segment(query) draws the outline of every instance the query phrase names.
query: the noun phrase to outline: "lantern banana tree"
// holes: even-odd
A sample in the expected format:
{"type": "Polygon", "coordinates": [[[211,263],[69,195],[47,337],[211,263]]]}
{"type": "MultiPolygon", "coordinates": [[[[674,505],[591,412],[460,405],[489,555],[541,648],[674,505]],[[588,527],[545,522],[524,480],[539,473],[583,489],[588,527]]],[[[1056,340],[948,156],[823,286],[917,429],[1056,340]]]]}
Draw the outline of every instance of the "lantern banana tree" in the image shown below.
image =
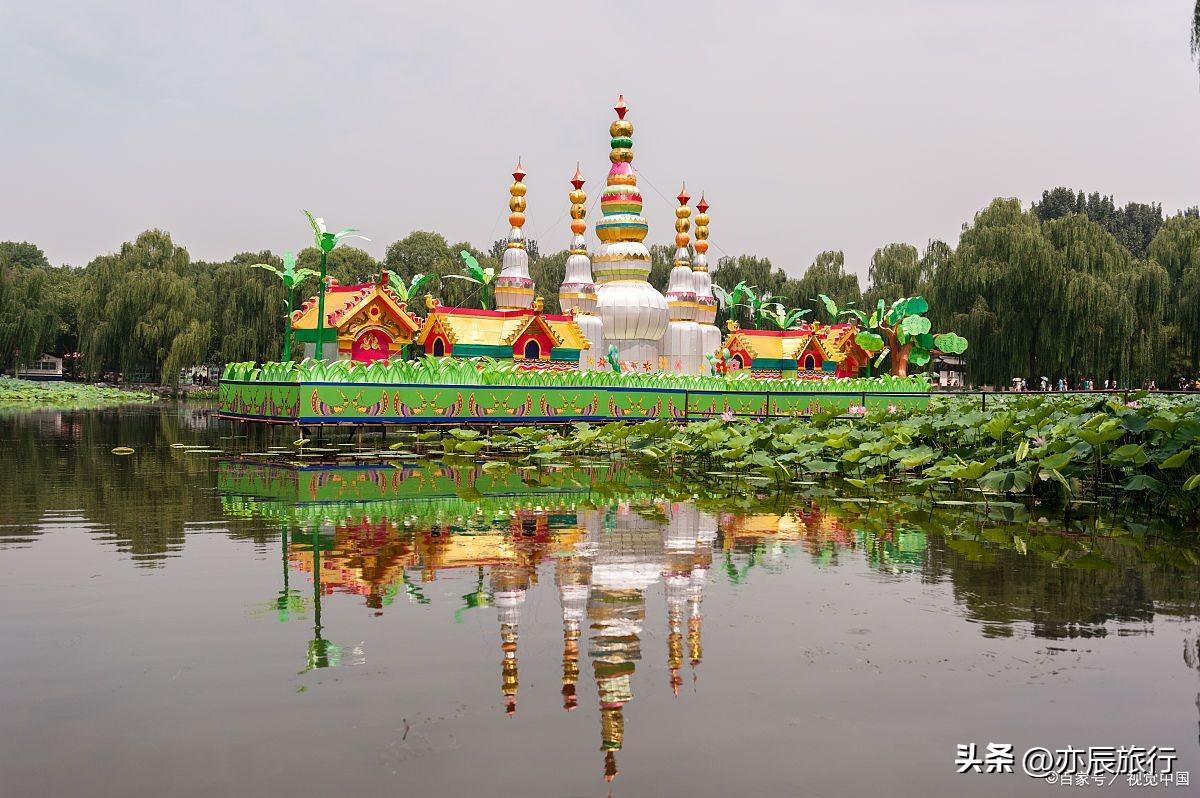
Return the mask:
{"type": "Polygon", "coordinates": [[[434,279],[436,275],[418,273],[408,282],[401,278],[393,271],[385,270],[388,280],[388,287],[399,297],[402,302],[408,303],[413,297],[418,296],[423,289],[434,279]]]}
{"type": "Polygon", "coordinates": [[[486,310],[492,303],[496,270],[492,267],[483,268],[472,254],[463,249],[460,254],[464,264],[463,268],[464,274],[460,275],[445,275],[450,278],[464,280],[480,286],[481,295],[481,307],[486,310]]]}
{"type": "Polygon", "coordinates": [[[306,268],[296,269],[297,258],[293,252],[285,252],[282,254],[283,270],[271,264],[261,263],[253,264],[251,268],[259,268],[269,271],[282,281],[287,292],[286,300],[287,314],[285,321],[284,337],[281,361],[286,362],[291,361],[292,327],[292,315],[295,309],[295,299],[297,286],[310,278],[319,275],[315,270],[306,268]]]}
{"type": "Polygon", "coordinates": [[[327,278],[327,256],[337,245],[350,238],[356,238],[366,241],[371,240],[362,235],[354,228],[343,229],[336,233],[329,233],[323,218],[315,216],[306,209],[304,212],[313,230],[315,244],[320,252],[320,269],[319,273],[320,283],[318,294],[318,314],[316,332],[316,360],[323,360],[325,314],[324,308],[327,278]]]}
{"type": "Polygon", "coordinates": [[[768,321],[781,331],[793,329],[803,317],[810,313],[810,309],[798,309],[786,310],[782,304],[776,303],[764,309],[763,318],[768,321]]]}

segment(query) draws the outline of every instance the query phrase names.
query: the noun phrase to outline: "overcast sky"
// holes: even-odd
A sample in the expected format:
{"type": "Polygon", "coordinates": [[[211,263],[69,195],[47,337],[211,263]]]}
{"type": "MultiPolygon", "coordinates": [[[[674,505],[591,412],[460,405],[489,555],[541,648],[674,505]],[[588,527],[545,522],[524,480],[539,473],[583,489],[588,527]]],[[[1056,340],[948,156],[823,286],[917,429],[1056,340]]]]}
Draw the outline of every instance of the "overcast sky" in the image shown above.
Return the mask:
{"type": "Polygon", "coordinates": [[[863,275],[873,249],[892,241],[956,240],[962,224],[996,195],[1030,201],[1055,184],[1113,193],[1118,201],[1160,201],[1168,211],[1200,203],[1200,85],[1187,49],[1192,0],[938,0],[625,3],[563,2],[164,2],[8,2],[0,3],[3,190],[0,199],[0,239],[32,240],[55,262],[81,265],[151,227],[165,228],[198,259],[225,259],[237,251],[299,249],[308,242],[302,207],[371,235],[374,256],[415,228],[484,246],[505,232],[508,175],[518,154],[529,171],[528,231],[547,252],[567,245],[566,192],[578,159],[594,199],[606,173],[611,106],[620,92],[629,104],[651,243],[671,241],[671,198],[685,179],[692,193],[707,192],[716,254],[755,253],[799,274],[822,249],[845,249],[848,266],[863,275]]]}

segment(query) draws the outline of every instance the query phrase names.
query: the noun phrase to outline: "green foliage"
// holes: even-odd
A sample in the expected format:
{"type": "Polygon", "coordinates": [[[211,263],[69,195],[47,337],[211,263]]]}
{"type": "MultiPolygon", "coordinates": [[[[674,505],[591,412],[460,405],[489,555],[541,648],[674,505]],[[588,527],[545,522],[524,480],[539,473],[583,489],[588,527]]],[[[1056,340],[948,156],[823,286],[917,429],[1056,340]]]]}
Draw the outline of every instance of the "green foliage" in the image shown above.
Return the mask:
{"type": "Polygon", "coordinates": [[[66,382],[44,382],[0,377],[0,408],[41,409],[72,409],[95,408],[127,403],[153,402],[155,396],[145,392],[66,382]]]}
{"type": "Polygon", "coordinates": [[[668,473],[698,483],[710,480],[714,470],[737,479],[758,478],[784,489],[794,481],[836,477],[857,489],[885,489],[901,493],[928,493],[939,503],[964,490],[983,491],[985,502],[1004,502],[1006,495],[1055,504],[1076,502],[1087,496],[1125,506],[1139,502],[1152,511],[1193,523],[1200,519],[1200,434],[1200,397],[1143,396],[1128,405],[1089,397],[1012,395],[991,400],[985,413],[974,399],[937,398],[921,409],[888,408],[846,418],[708,420],[680,426],[658,421],[638,425],[608,424],[601,427],[580,424],[565,433],[549,428],[532,429],[512,439],[496,435],[487,442],[491,450],[536,460],[539,451],[559,462],[572,455],[593,456],[598,451],[616,452],[650,474],[668,473]]]}

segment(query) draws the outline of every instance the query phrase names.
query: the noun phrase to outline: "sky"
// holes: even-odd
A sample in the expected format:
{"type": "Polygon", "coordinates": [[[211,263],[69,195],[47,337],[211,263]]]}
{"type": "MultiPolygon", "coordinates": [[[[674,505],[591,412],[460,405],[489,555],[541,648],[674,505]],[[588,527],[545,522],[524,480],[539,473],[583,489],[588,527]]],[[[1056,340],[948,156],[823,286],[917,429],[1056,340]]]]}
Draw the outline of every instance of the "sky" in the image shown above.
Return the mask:
{"type": "Polygon", "coordinates": [[[594,200],[604,183],[612,107],[619,93],[628,103],[651,243],[671,242],[674,196],[682,183],[711,202],[711,241],[716,254],[756,254],[798,276],[822,249],[844,249],[848,268],[864,276],[873,250],[890,242],[956,241],[962,226],[997,195],[1032,202],[1047,188],[1064,185],[1162,205],[1168,212],[1200,203],[1200,80],[1187,48],[1192,0],[941,0],[638,3],[352,2],[16,2],[0,2],[3,187],[0,193],[0,240],[30,240],[53,262],[81,266],[150,228],[166,229],[196,259],[223,260],[240,251],[300,249],[312,242],[301,209],[311,209],[335,227],[358,226],[373,240],[363,248],[382,258],[387,245],[414,230],[431,230],[484,247],[507,232],[507,186],[518,155],[528,171],[527,233],[549,252],[568,245],[568,181],[579,161],[594,200]]]}

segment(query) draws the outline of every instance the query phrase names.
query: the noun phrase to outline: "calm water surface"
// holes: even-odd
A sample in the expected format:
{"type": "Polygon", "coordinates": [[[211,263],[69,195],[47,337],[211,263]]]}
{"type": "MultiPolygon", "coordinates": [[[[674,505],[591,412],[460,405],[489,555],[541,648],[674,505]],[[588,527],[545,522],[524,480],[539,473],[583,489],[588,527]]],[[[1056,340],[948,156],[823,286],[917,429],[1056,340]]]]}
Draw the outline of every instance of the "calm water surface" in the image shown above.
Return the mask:
{"type": "Polygon", "coordinates": [[[443,465],[414,456],[350,460],[356,447],[325,441],[345,455],[342,466],[296,468],[270,452],[296,435],[256,439],[195,409],[167,408],[5,416],[0,431],[9,464],[0,500],[0,796],[300,796],[367,795],[676,796],[1045,795],[1056,788],[1021,774],[954,774],[956,744],[994,741],[1027,747],[1172,746],[1200,784],[1198,735],[1200,560],[1186,538],[1124,519],[1031,521],[1020,507],[915,507],[895,499],[877,504],[820,493],[786,501],[696,498],[607,464],[543,474],[443,465]],[[131,457],[110,454],[118,444],[137,449],[131,457]]]}

